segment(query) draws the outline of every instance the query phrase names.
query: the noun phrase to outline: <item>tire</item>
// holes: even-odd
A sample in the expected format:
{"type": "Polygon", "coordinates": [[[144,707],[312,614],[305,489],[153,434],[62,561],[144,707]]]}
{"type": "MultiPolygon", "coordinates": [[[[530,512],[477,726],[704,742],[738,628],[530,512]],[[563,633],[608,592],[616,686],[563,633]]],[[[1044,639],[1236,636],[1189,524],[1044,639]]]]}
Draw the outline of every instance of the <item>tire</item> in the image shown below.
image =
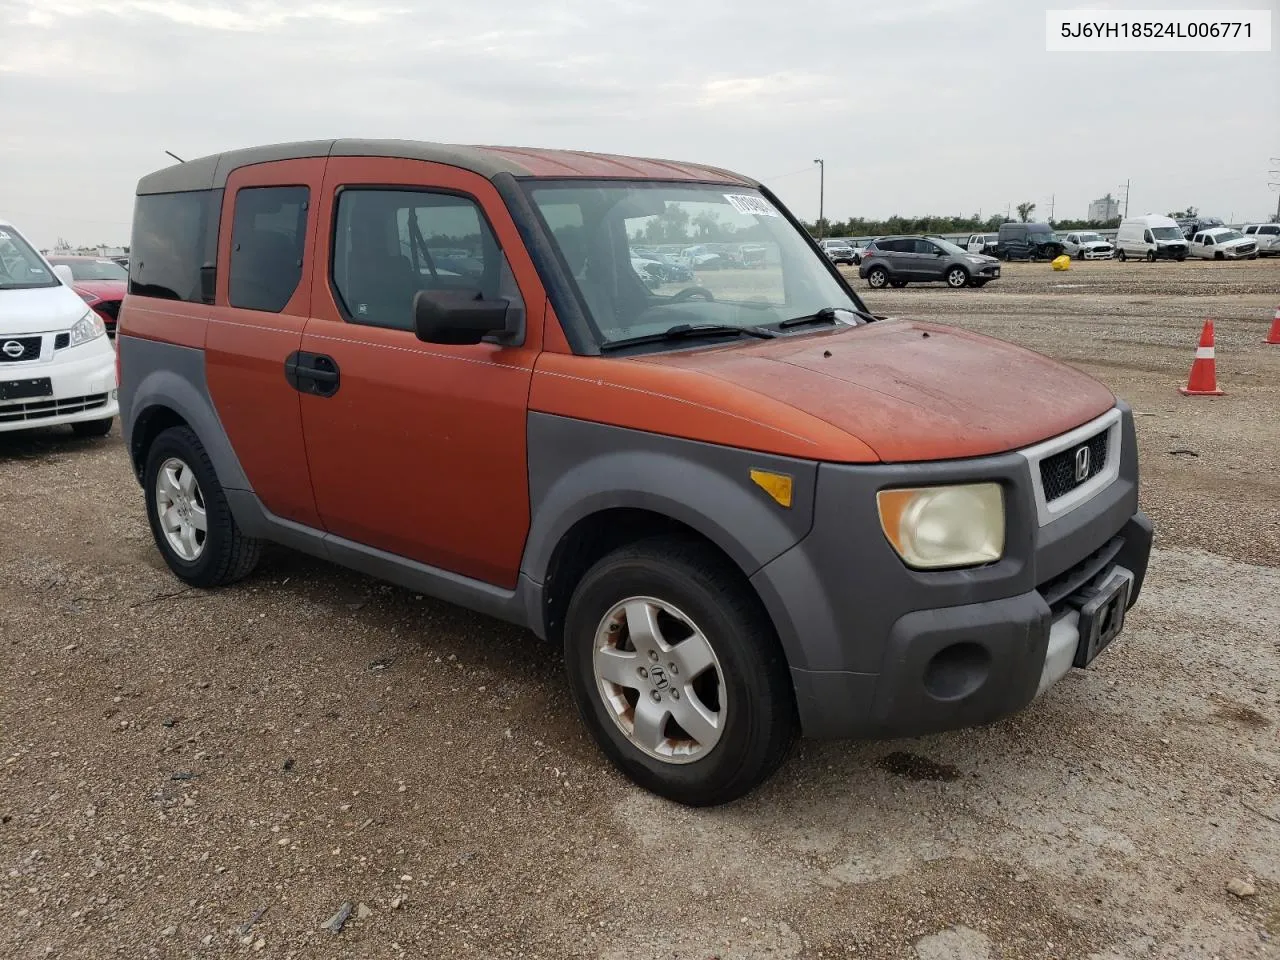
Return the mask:
{"type": "Polygon", "coordinates": [[[169,428],[158,435],[147,452],[144,473],[144,487],[148,520],[156,543],[169,568],[180,579],[192,586],[205,588],[226,585],[247,576],[258,562],[262,542],[245,536],[236,523],[209,456],[193,431],[183,426],[169,428]],[[175,515],[189,517],[188,522],[177,521],[180,530],[167,532],[162,522],[159,503],[169,493],[175,515]],[[192,555],[183,557],[171,536],[175,537],[192,555]],[[200,539],[201,511],[205,528],[200,539]],[[176,499],[179,488],[184,499],[176,499]],[[191,527],[190,540],[184,536],[191,527]]]}
{"type": "Polygon", "coordinates": [[[1127,259],[1125,251],[1123,249],[1119,249],[1116,253],[1116,257],[1121,263],[1126,262],[1127,259]]]}
{"type": "Polygon", "coordinates": [[[1214,261],[1221,261],[1225,260],[1225,255],[1221,251],[1217,251],[1214,255],[1214,261]]]}
{"type": "Polygon", "coordinates": [[[874,289],[883,289],[890,281],[888,271],[882,267],[874,267],[869,271],[866,279],[870,287],[874,289]]]}
{"type": "Polygon", "coordinates": [[[103,419],[78,422],[71,424],[74,435],[83,438],[93,438],[104,437],[110,432],[113,422],[113,417],[103,419]]]}
{"type": "Polygon", "coordinates": [[[1180,263],[1184,262],[1187,258],[1187,254],[1183,254],[1175,257],[1175,261],[1180,263]]]}
{"type": "Polygon", "coordinates": [[[948,269],[945,278],[947,285],[954,289],[960,289],[969,285],[971,281],[971,277],[967,269],[961,266],[957,265],[948,269]]]}
{"type": "Polygon", "coordinates": [[[657,537],[618,549],[595,564],[576,586],[565,619],[565,658],[569,686],[587,729],[610,761],[641,787],[673,801],[692,806],[715,806],[741,797],[770,776],[784,759],[799,727],[786,661],[765,609],[742,575],[707,544],[679,537],[657,537]],[[681,737],[680,714],[704,721],[713,742],[703,748],[694,736],[681,737]],[[639,746],[633,735],[641,706],[650,720],[653,736],[642,739],[656,749],[639,746]],[[690,656],[679,654],[692,626],[707,641],[690,656]],[[683,659],[699,661],[702,667],[685,679],[671,669],[683,659]],[[651,624],[658,638],[630,639],[633,622],[651,624]],[[624,684],[615,683],[597,672],[597,663],[610,663],[624,684]]]}
{"type": "Polygon", "coordinates": [[[1157,258],[1154,250],[1148,250],[1145,255],[1146,262],[1151,263],[1155,263],[1157,258]]]}

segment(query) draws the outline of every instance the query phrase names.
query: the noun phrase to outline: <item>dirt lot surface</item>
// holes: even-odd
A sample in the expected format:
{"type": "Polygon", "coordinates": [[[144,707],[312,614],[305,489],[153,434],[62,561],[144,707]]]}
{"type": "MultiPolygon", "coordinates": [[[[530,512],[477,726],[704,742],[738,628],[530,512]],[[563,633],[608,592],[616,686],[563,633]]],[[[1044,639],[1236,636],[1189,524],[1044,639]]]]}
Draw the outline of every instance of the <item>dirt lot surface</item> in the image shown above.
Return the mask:
{"type": "Polygon", "coordinates": [[[635,789],[607,768],[579,726],[562,679],[559,655],[521,631],[283,551],[271,554],[248,582],[214,594],[181,590],[155,552],[118,435],[88,443],[59,430],[0,439],[0,958],[284,957],[903,958],[910,960],[1245,958],[1280,955],[1280,348],[1260,344],[1280,295],[1280,260],[1250,264],[1083,264],[1064,274],[1020,264],[982,291],[910,286],[867,296],[874,310],[956,323],[1047,351],[1100,377],[1138,410],[1145,500],[1159,531],[1147,587],[1122,640],[1089,671],[1075,671],[1023,714],[990,728],[890,743],[803,743],[771,783],[740,803],[707,812],[677,808],[635,789]],[[1203,316],[1218,319],[1218,370],[1229,396],[1212,400],[1179,397],[1203,316]],[[347,901],[353,912],[340,934],[320,929],[347,901]]]}

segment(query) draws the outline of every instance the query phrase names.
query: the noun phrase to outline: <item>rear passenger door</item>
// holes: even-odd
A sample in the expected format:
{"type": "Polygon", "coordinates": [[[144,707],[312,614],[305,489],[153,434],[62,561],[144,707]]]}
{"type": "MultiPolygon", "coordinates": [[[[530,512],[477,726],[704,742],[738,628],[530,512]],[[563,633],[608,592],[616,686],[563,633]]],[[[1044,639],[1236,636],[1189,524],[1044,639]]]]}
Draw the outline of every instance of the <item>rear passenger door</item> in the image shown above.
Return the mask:
{"type": "Polygon", "coordinates": [[[302,354],[333,372],[318,382],[300,381],[302,418],[318,509],[326,529],[339,537],[429,566],[510,589],[515,587],[529,521],[526,443],[527,403],[533,366],[540,350],[546,296],[512,219],[493,185],[481,175],[444,165],[402,158],[330,157],[319,210],[321,245],[313,282],[313,311],[302,338],[302,354]],[[412,306],[417,290],[466,289],[524,304],[526,329],[523,344],[440,345],[417,340],[412,306]]]}
{"type": "Polygon", "coordinates": [[[312,200],[320,191],[326,159],[308,158],[252,165],[232,171],[225,186],[220,233],[215,305],[210,317],[205,348],[207,381],[216,409],[255,494],[272,514],[311,527],[319,527],[303,438],[299,396],[286,380],[286,361],[298,350],[310,310],[315,231],[312,200]]]}

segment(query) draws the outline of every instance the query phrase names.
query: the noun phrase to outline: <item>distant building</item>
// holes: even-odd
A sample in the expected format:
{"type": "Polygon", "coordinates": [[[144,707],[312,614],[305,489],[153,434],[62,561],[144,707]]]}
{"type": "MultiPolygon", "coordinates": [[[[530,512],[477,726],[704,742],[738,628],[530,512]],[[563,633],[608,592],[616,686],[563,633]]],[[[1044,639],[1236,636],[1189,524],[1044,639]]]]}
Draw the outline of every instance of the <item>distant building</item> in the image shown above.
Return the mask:
{"type": "Polygon", "coordinates": [[[1109,194],[1094,201],[1089,205],[1088,220],[1094,222],[1103,222],[1115,219],[1120,216],[1120,203],[1109,194]]]}

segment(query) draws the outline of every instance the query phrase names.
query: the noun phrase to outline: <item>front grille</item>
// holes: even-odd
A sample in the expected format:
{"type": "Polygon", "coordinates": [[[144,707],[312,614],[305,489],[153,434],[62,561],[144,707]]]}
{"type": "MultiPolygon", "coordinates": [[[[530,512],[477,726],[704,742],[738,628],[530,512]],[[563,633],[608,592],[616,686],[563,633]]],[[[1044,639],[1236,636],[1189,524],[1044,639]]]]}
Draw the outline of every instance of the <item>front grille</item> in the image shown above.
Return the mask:
{"type": "Polygon", "coordinates": [[[1039,463],[1045,502],[1050,503],[1072,491],[1097,475],[1105,468],[1108,452],[1108,430],[1104,430],[1082,443],[1045,458],[1039,463]],[[1087,468],[1082,476],[1077,476],[1077,459],[1082,448],[1089,450],[1087,468]]]}
{"type": "Polygon", "coordinates": [[[1111,566],[1124,545],[1124,537],[1116,536],[1098,550],[1090,554],[1070,568],[1038,585],[1037,589],[1051,610],[1055,618],[1062,612],[1068,598],[1105,571],[1111,566]]]}
{"type": "Polygon", "coordinates": [[[64,332],[56,335],[54,344],[55,350],[66,349],[70,344],[70,333],[64,332]]]}
{"type": "Polygon", "coordinates": [[[39,358],[41,350],[41,336],[32,337],[0,338],[0,363],[7,362],[21,362],[35,360],[39,358]],[[21,354],[15,351],[11,354],[10,343],[16,343],[22,347],[21,354]]]}
{"type": "Polygon", "coordinates": [[[96,394],[84,396],[55,399],[46,398],[0,405],[0,424],[18,422],[33,421],[82,412],[107,405],[108,394],[96,394]]]}

